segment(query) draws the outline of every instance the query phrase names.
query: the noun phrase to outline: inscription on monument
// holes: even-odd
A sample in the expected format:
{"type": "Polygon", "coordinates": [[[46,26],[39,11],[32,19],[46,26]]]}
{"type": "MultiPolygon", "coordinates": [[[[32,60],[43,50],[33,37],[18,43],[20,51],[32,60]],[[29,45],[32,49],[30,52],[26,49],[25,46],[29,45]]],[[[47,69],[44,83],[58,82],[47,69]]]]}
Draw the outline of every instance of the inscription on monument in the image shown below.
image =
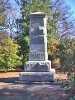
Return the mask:
{"type": "Polygon", "coordinates": [[[45,60],[45,53],[43,52],[30,52],[30,60],[33,61],[40,61],[38,60],[43,61],[45,60]]]}
{"type": "Polygon", "coordinates": [[[38,71],[36,72],[40,71],[39,72],[43,71],[41,72],[48,71],[49,71],[51,67],[51,62],[41,62],[37,63],[36,60],[33,64],[33,62],[27,63],[25,63],[25,67],[24,70],[27,71],[38,71]],[[36,65],[37,67],[38,68],[35,67],[36,65]],[[39,69],[40,66],[41,69],[39,69]]]}

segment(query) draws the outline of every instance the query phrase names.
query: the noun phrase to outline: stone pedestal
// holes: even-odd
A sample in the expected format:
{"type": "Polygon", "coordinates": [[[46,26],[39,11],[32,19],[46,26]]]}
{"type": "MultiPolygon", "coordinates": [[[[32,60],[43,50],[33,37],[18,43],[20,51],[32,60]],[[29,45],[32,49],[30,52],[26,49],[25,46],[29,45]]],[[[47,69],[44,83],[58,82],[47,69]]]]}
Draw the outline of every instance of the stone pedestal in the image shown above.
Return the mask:
{"type": "Polygon", "coordinates": [[[30,39],[29,54],[29,61],[24,64],[24,72],[21,72],[19,75],[19,80],[22,81],[35,81],[33,82],[38,81],[38,82],[42,81],[44,82],[45,81],[54,81],[55,77],[55,69],[52,69],[51,66],[51,61],[48,61],[47,46],[47,28],[46,30],[47,22],[47,17],[45,13],[41,12],[37,12],[30,14],[30,28],[29,33],[30,39]]]}
{"type": "Polygon", "coordinates": [[[33,82],[53,82],[55,78],[54,74],[55,76],[54,72],[55,74],[55,70],[53,69],[51,69],[50,72],[20,72],[20,73],[19,77],[20,75],[19,79],[20,81],[33,82]]]}

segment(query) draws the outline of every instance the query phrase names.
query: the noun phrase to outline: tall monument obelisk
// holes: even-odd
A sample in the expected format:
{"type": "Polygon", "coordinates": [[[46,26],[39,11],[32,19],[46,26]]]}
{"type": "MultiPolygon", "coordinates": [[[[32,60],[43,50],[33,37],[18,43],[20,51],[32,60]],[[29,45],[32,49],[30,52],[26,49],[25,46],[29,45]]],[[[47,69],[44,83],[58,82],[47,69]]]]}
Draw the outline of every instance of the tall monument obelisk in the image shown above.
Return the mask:
{"type": "Polygon", "coordinates": [[[29,54],[29,61],[27,61],[24,65],[24,72],[21,72],[19,76],[19,80],[24,81],[54,81],[55,75],[55,69],[52,69],[51,66],[51,61],[48,60],[47,45],[47,27],[46,29],[47,23],[47,15],[45,13],[41,12],[34,12],[36,13],[31,13],[30,16],[30,26],[29,35],[30,39],[29,54]]]}

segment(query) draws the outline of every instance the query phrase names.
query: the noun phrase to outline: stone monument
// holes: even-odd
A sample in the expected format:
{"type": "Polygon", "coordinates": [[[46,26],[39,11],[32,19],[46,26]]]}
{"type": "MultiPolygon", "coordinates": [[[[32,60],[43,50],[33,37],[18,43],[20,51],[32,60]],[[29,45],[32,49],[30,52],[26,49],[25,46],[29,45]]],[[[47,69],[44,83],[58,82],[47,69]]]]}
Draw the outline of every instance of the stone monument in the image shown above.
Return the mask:
{"type": "Polygon", "coordinates": [[[20,72],[19,76],[19,80],[22,81],[30,81],[35,82],[54,81],[55,77],[55,69],[52,69],[51,66],[51,61],[48,60],[47,45],[47,28],[46,30],[47,22],[47,15],[45,13],[41,12],[34,12],[36,13],[31,13],[30,16],[30,28],[29,33],[30,39],[29,54],[29,61],[27,61],[24,65],[24,72],[20,72]]]}

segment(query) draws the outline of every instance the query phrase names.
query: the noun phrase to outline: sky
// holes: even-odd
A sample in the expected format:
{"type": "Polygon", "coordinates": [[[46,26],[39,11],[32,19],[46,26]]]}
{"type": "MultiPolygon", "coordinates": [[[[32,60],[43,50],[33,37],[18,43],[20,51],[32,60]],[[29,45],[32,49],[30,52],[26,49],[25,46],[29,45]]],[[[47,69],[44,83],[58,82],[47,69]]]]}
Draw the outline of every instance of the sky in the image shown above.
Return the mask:
{"type": "Polygon", "coordinates": [[[74,12],[74,17],[75,15],[75,0],[65,0],[67,5],[69,5],[70,6],[72,11],[74,12]]]}
{"type": "MultiPolygon", "coordinates": [[[[66,4],[70,6],[72,11],[74,12],[74,17],[75,15],[75,0],[63,0],[67,3],[66,4]]],[[[16,6],[14,4],[15,0],[12,0],[12,1],[13,6],[16,6]]],[[[11,1],[11,0],[8,0],[10,1],[11,1]]]]}
{"type": "MultiPolygon", "coordinates": [[[[69,6],[70,4],[71,9],[75,12],[75,0],[64,0],[69,6]]],[[[15,0],[8,0],[13,4],[11,5],[15,5],[15,0]]],[[[5,0],[5,1],[6,1],[7,0],[5,0]]]]}

